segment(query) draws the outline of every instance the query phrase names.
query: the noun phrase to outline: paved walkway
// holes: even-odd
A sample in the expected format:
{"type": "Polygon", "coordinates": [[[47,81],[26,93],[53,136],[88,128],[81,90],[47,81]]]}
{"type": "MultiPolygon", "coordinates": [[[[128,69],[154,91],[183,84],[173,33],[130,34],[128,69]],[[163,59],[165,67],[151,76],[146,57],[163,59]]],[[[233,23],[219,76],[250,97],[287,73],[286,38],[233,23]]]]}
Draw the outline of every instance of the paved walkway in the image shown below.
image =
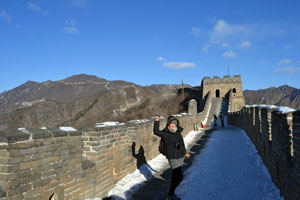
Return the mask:
{"type": "MultiPolygon", "coordinates": [[[[282,200],[279,191],[274,185],[263,163],[258,155],[256,150],[250,140],[243,131],[234,127],[224,127],[215,129],[207,130],[200,135],[190,150],[192,157],[185,160],[184,171],[184,179],[175,192],[184,200],[254,200],[282,200]]],[[[167,165],[166,168],[157,173],[153,179],[147,181],[132,197],[132,199],[139,200],[164,200],[168,191],[171,175],[171,171],[167,165]]]]}

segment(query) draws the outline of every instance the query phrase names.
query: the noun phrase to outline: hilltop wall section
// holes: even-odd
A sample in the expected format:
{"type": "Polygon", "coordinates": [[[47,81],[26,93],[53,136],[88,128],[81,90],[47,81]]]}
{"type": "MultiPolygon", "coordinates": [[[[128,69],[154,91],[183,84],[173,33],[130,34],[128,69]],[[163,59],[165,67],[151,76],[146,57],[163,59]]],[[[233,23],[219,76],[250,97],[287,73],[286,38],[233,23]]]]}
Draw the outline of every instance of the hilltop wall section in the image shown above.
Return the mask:
{"type": "MultiPolygon", "coordinates": [[[[0,131],[0,199],[5,200],[16,200],[20,199],[41,200],[57,199],[62,200],[74,200],[107,196],[109,191],[125,176],[144,164],[146,160],[150,160],[159,154],[158,150],[159,138],[153,134],[153,120],[137,121],[115,126],[103,127],[88,127],[79,131],[64,131],[60,129],[34,129],[12,130],[0,131]]],[[[197,106],[192,101],[193,108],[190,109],[191,114],[178,115],[181,124],[184,128],[183,135],[195,129],[200,122],[204,120],[207,114],[209,105],[210,97],[208,97],[203,112],[197,114],[197,106]]],[[[161,130],[166,125],[166,119],[161,119],[161,130]]]]}
{"type": "Polygon", "coordinates": [[[242,87],[241,76],[239,75],[234,75],[232,79],[230,76],[225,76],[221,78],[215,75],[212,80],[210,77],[204,77],[201,84],[202,90],[202,99],[205,99],[204,98],[208,92],[210,92],[212,98],[229,98],[229,94],[230,96],[230,100],[232,107],[231,106],[231,111],[237,111],[239,110],[245,105],[242,87]]]}
{"type": "Polygon", "coordinates": [[[241,111],[228,114],[228,123],[244,130],[252,141],[270,174],[273,181],[280,191],[285,200],[291,200],[300,199],[300,111],[284,114],[274,110],[257,107],[244,107],[241,111]]]}

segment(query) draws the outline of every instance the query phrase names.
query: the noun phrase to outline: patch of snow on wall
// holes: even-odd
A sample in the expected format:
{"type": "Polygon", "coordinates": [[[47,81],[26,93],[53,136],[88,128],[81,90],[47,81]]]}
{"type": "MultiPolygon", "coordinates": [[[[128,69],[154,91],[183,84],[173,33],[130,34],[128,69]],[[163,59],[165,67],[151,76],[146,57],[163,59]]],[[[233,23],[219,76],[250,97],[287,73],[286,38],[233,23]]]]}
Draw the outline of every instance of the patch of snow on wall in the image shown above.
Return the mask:
{"type": "Polygon", "coordinates": [[[60,130],[65,131],[77,131],[75,128],[71,127],[59,127],[60,130]]]}
{"type": "Polygon", "coordinates": [[[106,122],[100,123],[96,123],[96,126],[94,127],[98,128],[112,126],[123,125],[126,123],[115,122],[111,121],[113,122],[106,122]]]}
{"type": "Polygon", "coordinates": [[[279,113],[285,114],[296,111],[295,109],[285,106],[281,106],[269,105],[259,104],[261,105],[245,105],[244,107],[248,108],[252,107],[256,108],[254,107],[269,109],[274,109],[276,111],[281,112],[279,113]]]}

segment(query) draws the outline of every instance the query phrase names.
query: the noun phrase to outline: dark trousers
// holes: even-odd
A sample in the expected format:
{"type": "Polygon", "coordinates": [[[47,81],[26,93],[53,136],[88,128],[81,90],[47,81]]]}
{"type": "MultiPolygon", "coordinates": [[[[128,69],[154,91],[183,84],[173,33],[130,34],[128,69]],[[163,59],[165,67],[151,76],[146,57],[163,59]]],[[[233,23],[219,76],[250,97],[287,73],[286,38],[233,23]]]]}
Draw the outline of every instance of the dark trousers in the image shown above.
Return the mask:
{"type": "Polygon", "coordinates": [[[172,172],[171,187],[170,188],[169,195],[174,195],[176,187],[178,186],[183,179],[182,168],[183,167],[180,167],[173,169],[172,172]]]}

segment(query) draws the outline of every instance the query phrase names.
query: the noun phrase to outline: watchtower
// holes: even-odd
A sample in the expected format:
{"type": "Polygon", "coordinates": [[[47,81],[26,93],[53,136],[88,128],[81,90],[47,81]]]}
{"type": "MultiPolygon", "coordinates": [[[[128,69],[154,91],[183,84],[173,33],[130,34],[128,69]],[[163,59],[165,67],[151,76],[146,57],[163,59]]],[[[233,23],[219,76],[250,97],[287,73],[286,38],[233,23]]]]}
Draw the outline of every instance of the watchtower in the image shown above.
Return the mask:
{"type": "Polygon", "coordinates": [[[212,80],[210,77],[204,77],[201,84],[202,90],[202,99],[206,96],[208,92],[211,92],[212,97],[219,98],[223,98],[232,89],[232,93],[236,96],[243,96],[243,92],[242,88],[241,79],[240,75],[234,75],[232,79],[230,76],[224,76],[224,78],[221,78],[217,76],[214,76],[212,80]]]}
{"type": "Polygon", "coordinates": [[[238,110],[244,106],[244,100],[242,87],[241,76],[239,75],[234,75],[232,79],[230,76],[225,76],[221,78],[215,75],[212,80],[210,77],[204,77],[201,84],[202,92],[202,99],[204,99],[206,95],[210,92],[212,98],[232,98],[230,99],[232,106],[231,104],[231,108],[234,110],[238,110]],[[230,93],[231,90],[231,95],[230,93]]]}

